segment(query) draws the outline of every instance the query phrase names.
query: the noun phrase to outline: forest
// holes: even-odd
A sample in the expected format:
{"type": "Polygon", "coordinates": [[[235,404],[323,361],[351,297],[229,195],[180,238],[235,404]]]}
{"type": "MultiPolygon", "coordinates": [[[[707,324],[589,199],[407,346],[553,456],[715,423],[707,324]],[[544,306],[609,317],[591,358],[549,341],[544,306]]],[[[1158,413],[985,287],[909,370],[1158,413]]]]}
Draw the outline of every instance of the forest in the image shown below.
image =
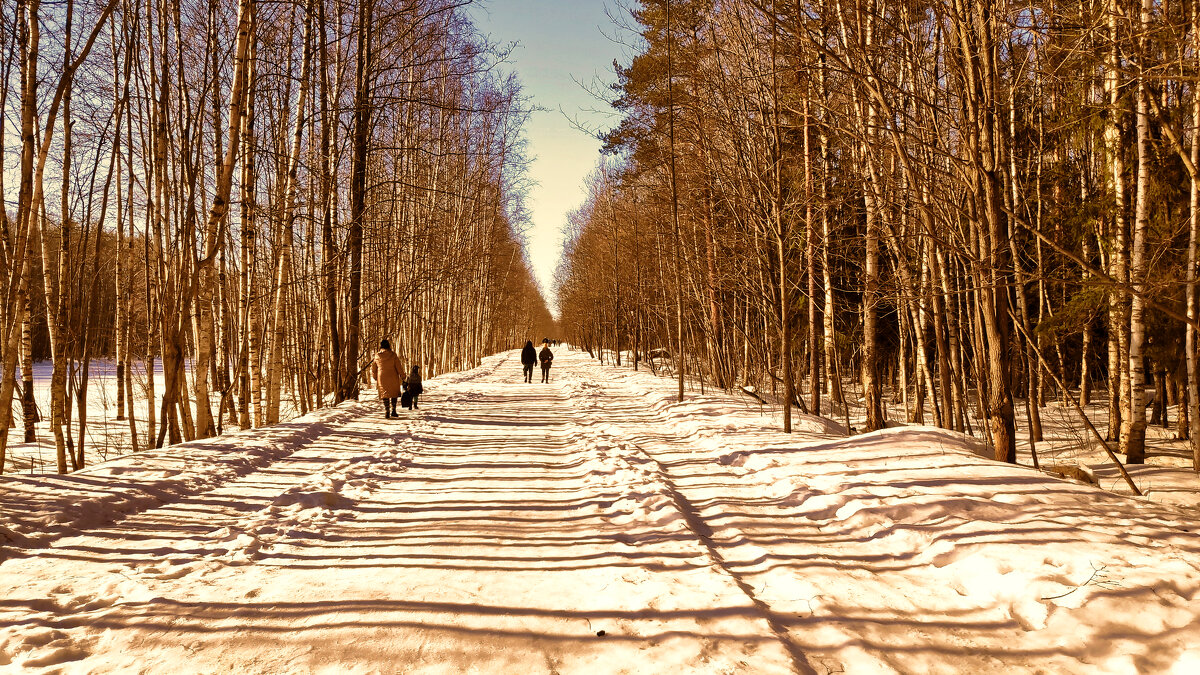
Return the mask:
{"type": "Polygon", "coordinates": [[[516,78],[499,67],[507,53],[472,22],[458,0],[298,0],[294,2],[170,0],[0,0],[0,196],[0,363],[0,472],[11,437],[31,441],[38,423],[48,419],[60,474],[85,465],[89,369],[100,359],[116,361],[116,419],[126,421],[133,451],[279,422],[282,408],[297,414],[356,397],[380,338],[387,337],[405,364],[421,364],[427,376],[478,365],[480,357],[549,331],[552,320],[524,253],[526,162],[523,126],[531,108],[516,78]],[[34,364],[52,363],[50,410],[34,404],[34,364]],[[139,422],[135,402],[148,412],[139,422]]]}
{"type": "Polygon", "coordinates": [[[1198,409],[1196,273],[1200,148],[1200,4],[1193,0],[969,1],[641,0],[630,13],[634,58],[619,63],[610,98],[623,117],[605,136],[606,155],[589,180],[588,200],[571,218],[571,239],[556,278],[564,336],[590,349],[670,368],[683,398],[685,377],[774,397],[784,407],[783,430],[790,431],[792,409],[823,412],[851,397],[861,397],[867,431],[884,427],[884,396],[902,399],[906,420],[984,436],[1000,461],[1014,462],[1017,434],[1041,441],[1040,411],[1050,401],[1078,410],[1101,398],[1108,402],[1108,427],[1085,431],[1135,464],[1145,462],[1147,424],[1172,425],[1177,438],[1190,438],[1194,469],[1200,470],[1200,415],[1198,409]]]}
{"type": "Polygon", "coordinates": [[[258,426],[357,397],[379,338],[390,338],[403,362],[423,364],[427,376],[476,366],[482,357],[545,334],[676,376],[681,399],[686,381],[747,394],[783,408],[782,429],[790,432],[793,411],[834,415],[852,400],[864,410],[859,432],[902,422],[931,424],[984,437],[1000,461],[1015,462],[1018,434],[1040,443],[1045,405],[1073,406],[1090,435],[1134,464],[1145,462],[1147,425],[1157,423],[1190,440],[1194,468],[1200,470],[1196,274],[1200,149],[1200,1],[1092,0],[1077,2],[642,0],[612,5],[631,54],[615,62],[608,98],[621,120],[601,133],[605,152],[586,184],[587,199],[565,224],[569,240],[556,276],[557,320],[550,312],[524,250],[529,180],[525,126],[535,107],[505,64],[510,52],[471,17],[468,0],[198,1],[192,0],[0,0],[0,195],[0,364],[0,472],[10,440],[49,423],[59,473],[86,465],[89,378],[98,362],[115,364],[115,418],[127,423],[129,449],[158,447],[258,426]],[[51,367],[49,409],[33,400],[35,363],[51,367]],[[1107,403],[1106,428],[1095,428],[1083,410],[1098,401],[1107,403]],[[888,397],[903,403],[904,420],[887,420],[888,397]]]}

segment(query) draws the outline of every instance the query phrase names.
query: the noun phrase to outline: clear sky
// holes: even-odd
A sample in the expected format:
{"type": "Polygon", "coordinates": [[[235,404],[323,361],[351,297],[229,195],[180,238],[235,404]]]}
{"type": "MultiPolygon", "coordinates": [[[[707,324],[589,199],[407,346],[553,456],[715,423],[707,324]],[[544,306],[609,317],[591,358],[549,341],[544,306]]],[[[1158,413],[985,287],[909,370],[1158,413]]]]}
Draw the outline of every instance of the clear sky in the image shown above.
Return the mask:
{"type": "Polygon", "coordinates": [[[583,178],[597,164],[600,142],[572,125],[573,118],[590,128],[608,129],[616,123],[606,103],[595,98],[585,87],[595,89],[613,81],[612,60],[626,60],[623,48],[609,38],[617,31],[606,13],[607,0],[486,0],[472,9],[480,29],[498,43],[517,43],[510,59],[510,67],[517,72],[533,104],[547,110],[533,114],[526,131],[533,160],[529,176],[537,183],[526,201],[534,224],[527,235],[529,257],[546,294],[552,293],[552,276],[561,254],[562,230],[568,212],[583,203],[583,178]]]}

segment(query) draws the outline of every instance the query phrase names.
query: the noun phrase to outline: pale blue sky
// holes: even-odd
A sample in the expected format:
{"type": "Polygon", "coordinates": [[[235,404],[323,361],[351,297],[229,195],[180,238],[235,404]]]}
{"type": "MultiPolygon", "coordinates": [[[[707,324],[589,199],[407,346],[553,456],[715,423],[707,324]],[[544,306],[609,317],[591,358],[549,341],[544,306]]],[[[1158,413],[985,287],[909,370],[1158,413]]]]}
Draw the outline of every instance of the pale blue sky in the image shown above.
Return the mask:
{"type": "Polygon", "coordinates": [[[583,178],[597,163],[600,142],[572,126],[568,118],[579,119],[588,127],[606,129],[616,124],[606,103],[593,97],[579,83],[595,88],[613,82],[612,60],[628,61],[622,46],[608,39],[617,31],[606,13],[607,0],[486,0],[472,9],[480,29],[498,43],[518,43],[510,59],[510,67],[517,72],[532,103],[548,110],[534,114],[526,130],[533,160],[529,175],[537,184],[527,198],[534,226],[527,236],[529,257],[547,294],[552,293],[552,275],[561,253],[563,227],[568,212],[583,203],[583,178]]]}

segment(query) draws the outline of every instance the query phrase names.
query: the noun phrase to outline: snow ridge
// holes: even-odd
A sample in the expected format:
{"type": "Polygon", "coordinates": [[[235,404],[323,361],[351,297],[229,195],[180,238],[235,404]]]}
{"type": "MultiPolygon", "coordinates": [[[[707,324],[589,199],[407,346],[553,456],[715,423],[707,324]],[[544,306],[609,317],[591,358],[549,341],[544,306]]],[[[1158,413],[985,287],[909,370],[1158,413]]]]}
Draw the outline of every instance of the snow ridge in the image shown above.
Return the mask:
{"type": "MultiPolygon", "coordinates": [[[[718,392],[675,399],[673,382],[598,364],[577,352],[557,350],[551,385],[522,384],[514,353],[496,355],[474,371],[431,379],[425,408],[386,421],[377,402],[348,406],[311,420],[308,439],[287,450],[270,446],[271,430],[246,435],[218,452],[205,442],[87,476],[95,499],[137,477],[146,484],[177,479],[179,467],[284,453],[243,474],[66,537],[0,564],[0,672],[372,672],[673,673],[1192,673],[1200,669],[1200,521],[1195,512],[1117,495],[987,459],[962,435],[928,428],[898,428],[847,438],[823,419],[797,417],[795,435],[780,434],[770,411],[718,392]]],[[[28,523],[56,525],[46,509],[23,516],[28,523]]]]}
{"type": "Polygon", "coordinates": [[[266,467],[329,432],[334,427],[362,413],[357,403],[347,403],[268,428],[235,432],[221,437],[127,455],[68,475],[0,476],[0,562],[20,550],[44,546],[62,537],[94,528],[184,497],[200,494],[266,467]]]}
{"type": "Polygon", "coordinates": [[[896,428],[846,439],[833,437],[834,429],[816,422],[790,436],[767,431],[745,414],[731,413],[729,398],[690,395],[684,403],[675,402],[671,384],[608,369],[600,379],[613,421],[608,431],[652,456],[693,507],[698,521],[691,529],[705,535],[730,570],[783,622],[790,645],[799,645],[812,669],[852,672],[1013,672],[1022,663],[1063,672],[1154,672],[1200,661],[1200,652],[1173,636],[1151,649],[1141,628],[1120,618],[1157,608],[1156,635],[1172,636],[1200,630],[1197,612],[1188,608],[1200,591],[1200,542],[1195,513],[1114,495],[988,459],[977,441],[953,432],[923,427],[896,428]],[[1072,635],[1068,647],[1057,636],[1072,635]],[[945,654],[963,653],[949,662],[945,654]]]}

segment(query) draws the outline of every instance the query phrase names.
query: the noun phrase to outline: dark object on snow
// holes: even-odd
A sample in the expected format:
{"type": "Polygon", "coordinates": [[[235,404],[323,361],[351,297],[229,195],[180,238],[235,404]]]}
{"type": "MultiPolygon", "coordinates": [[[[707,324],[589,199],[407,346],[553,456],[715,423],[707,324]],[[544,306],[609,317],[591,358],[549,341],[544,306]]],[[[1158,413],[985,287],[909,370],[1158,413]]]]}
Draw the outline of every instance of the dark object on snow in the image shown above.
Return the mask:
{"type": "Polygon", "coordinates": [[[554,356],[548,346],[544,346],[539,353],[539,358],[541,366],[542,379],[541,383],[548,383],[549,379],[549,372],[554,356]]]}
{"type": "Polygon", "coordinates": [[[596,635],[600,637],[604,637],[606,635],[606,631],[602,629],[597,631],[596,635]]]}
{"type": "Polygon", "coordinates": [[[537,362],[537,353],[531,340],[528,340],[522,350],[521,359],[522,364],[527,365],[531,365],[537,362]]]}
{"type": "Polygon", "coordinates": [[[524,381],[528,383],[532,382],[533,365],[537,363],[538,357],[537,352],[531,340],[527,340],[521,354],[521,360],[523,368],[524,381]]]}
{"type": "Polygon", "coordinates": [[[403,384],[404,393],[401,398],[401,406],[407,409],[419,409],[418,398],[423,391],[423,385],[419,370],[419,366],[414,366],[410,374],[403,384]]]}

